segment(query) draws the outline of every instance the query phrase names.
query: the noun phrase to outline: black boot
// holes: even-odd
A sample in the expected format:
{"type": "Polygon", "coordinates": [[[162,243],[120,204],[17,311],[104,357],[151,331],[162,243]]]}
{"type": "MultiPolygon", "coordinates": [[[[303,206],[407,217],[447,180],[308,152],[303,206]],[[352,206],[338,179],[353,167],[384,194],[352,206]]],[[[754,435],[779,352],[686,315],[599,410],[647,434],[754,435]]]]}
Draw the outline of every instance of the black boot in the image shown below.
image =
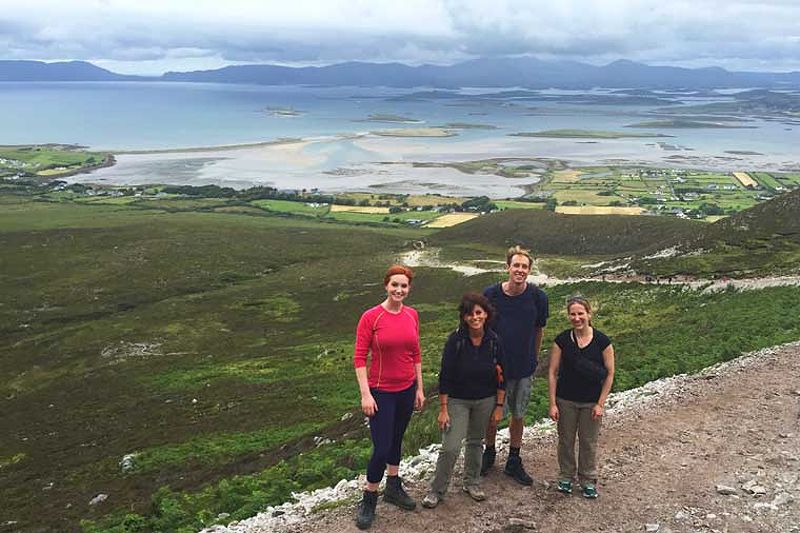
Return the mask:
{"type": "Polygon", "coordinates": [[[490,447],[487,446],[484,450],[482,457],[482,461],[480,473],[481,476],[486,476],[488,472],[492,467],[495,463],[496,457],[496,449],[494,446],[490,447]]]}
{"type": "Polygon", "coordinates": [[[364,490],[362,501],[359,502],[357,515],[356,524],[359,529],[368,529],[374,520],[376,507],[378,498],[377,492],[364,490]]]}
{"type": "Polygon", "coordinates": [[[504,471],[508,475],[521,484],[526,486],[530,486],[533,484],[533,480],[526,472],[522,464],[522,461],[519,455],[509,455],[504,471]]]}
{"type": "Polygon", "coordinates": [[[395,505],[406,510],[414,510],[416,506],[416,502],[406,493],[402,486],[402,479],[398,476],[387,476],[386,486],[384,492],[384,501],[395,505]]]}

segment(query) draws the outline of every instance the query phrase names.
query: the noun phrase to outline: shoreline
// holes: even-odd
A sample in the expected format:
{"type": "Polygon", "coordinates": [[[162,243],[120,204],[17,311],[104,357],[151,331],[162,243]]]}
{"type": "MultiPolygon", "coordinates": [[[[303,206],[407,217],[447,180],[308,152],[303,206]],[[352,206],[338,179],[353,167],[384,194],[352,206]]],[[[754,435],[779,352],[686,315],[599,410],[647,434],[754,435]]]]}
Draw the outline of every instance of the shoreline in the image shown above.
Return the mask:
{"type": "Polygon", "coordinates": [[[115,155],[143,155],[193,153],[203,152],[232,151],[242,149],[286,145],[308,142],[311,139],[292,137],[280,138],[274,140],[235,144],[227,144],[212,146],[201,146],[135,150],[107,150],[115,155]]]}

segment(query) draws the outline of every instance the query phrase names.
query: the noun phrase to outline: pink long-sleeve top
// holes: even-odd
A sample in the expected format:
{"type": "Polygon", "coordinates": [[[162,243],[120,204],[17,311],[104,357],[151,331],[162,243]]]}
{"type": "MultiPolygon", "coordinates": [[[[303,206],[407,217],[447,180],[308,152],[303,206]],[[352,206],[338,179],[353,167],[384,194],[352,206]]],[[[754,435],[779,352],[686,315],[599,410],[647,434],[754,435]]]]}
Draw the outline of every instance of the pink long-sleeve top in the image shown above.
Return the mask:
{"type": "Polygon", "coordinates": [[[412,386],[416,379],[415,364],[421,363],[421,357],[419,341],[419,321],[417,311],[410,307],[404,305],[398,313],[392,313],[384,309],[382,305],[378,305],[363,312],[357,327],[354,360],[354,368],[366,367],[369,354],[368,387],[388,392],[402,391],[412,386]]]}

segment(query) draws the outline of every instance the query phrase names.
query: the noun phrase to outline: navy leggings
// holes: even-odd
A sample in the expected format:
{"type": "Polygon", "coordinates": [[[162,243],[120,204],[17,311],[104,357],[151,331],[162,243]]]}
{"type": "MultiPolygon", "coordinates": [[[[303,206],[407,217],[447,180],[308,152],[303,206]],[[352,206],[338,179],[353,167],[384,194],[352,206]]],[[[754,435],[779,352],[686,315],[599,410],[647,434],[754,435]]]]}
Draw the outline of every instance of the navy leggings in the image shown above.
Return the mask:
{"type": "Polygon", "coordinates": [[[387,464],[399,465],[401,457],[401,449],[402,439],[413,412],[416,388],[416,383],[406,390],[395,392],[387,392],[374,389],[370,389],[378,407],[378,411],[370,418],[370,429],[373,445],[373,452],[367,467],[367,481],[371,483],[377,483],[381,481],[387,464]]]}

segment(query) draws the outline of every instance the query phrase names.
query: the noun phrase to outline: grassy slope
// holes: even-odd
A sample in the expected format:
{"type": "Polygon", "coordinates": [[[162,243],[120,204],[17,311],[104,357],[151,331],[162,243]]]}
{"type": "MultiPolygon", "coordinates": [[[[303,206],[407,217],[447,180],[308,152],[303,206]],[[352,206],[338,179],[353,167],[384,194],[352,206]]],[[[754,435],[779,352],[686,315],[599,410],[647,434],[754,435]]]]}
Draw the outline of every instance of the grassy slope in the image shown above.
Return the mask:
{"type": "Polygon", "coordinates": [[[665,259],[651,260],[638,259],[631,264],[639,270],[647,270],[656,273],[710,273],[735,276],[797,273],[800,265],[800,189],[784,194],[732,216],[703,227],[692,237],[677,241],[681,249],[690,254],[665,259]]]}
{"type": "MultiPolygon", "coordinates": [[[[96,518],[126,509],[141,512],[127,519],[148,529],[195,528],[212,522],[223,511],[238,519],[286,498],[292,490],[328,484],[362,469],[368,450],[358,416],[341,423],[342,414],[355,411],[357,396],[351,365],[352,334],[359,312],[381,299],[380,272],[419,233],[271,217],[198,212],[168,212],[113,205],[83,205],[34,202],[28,197],[0,196],[0,274],[5,296],[0,311],[0,373],[4,403],[0,423],[8,430],[0,438],[0,492],[11,517],[27,527],[35,523],[55,529],[73,529],[79,518],[96,518]],[[302,466],[294,454],[313,446],[312,436],[337,434],[338,444],[306,453],[302,466]],[[118,460],[130,452],[138,453],[132,473],[121,474],[118,460]],[[85,503],[100,491],[112,495],[107,504],[88,509],[85,503]],[[166,484],[178,492],[155,491],[166,484]]],[[[619,389],[664,375],[695,369],[747,350],[798,337],[797,326],[788,318],[800,299],[797,288],[710,295],[668,287],[588,283],[549,289],[553,316],[544,345],[566,324],[559,307],[565,296],[578,291],[598,302],[598,325],[613,337],[620,354],[619,389]]],[[[522,209],[491,216],[437,233],[430,239],[455,255],[465,248],[495,259],[506,245],[497,235],[528,244],[543,254],[626,254],[677,237],[696,237],[700,225],[674,219],[641,217],[572,217],[522,209]]],[[[459,294],[495,281],[494,274],[465,278],[444,270],[420,269],[410,301],[420,311],[425,374],[433,386],[442,342],[456,324],[453,308],[459,294]]],[[[410,451],[435,439],[434,408],[413,420],[405,448],[410,451]]],[[[543,415],[543,381],[539,379],[530,418],[543,415]]]]}
{"type": "Polygon", "coordinates": [[[435,245],[451,247],[488,248],[500,253],[509,245],[521,244],[532,248],[536,254],[557,255],[625,255],[636,251],[658,247],[660,243],[671,242],[677,238],[688,238],[698,231],[702,223],[664,217],[612,216],[582,216],[562,215],[542,210],[521,209],[506,211],[479,218],[442,231],[430,237],[430,241],[435,245]]]}
{"type": "Polygon", "coordinates": [[[0,270],[5,294],[0,316],[2,335],[0,371],[4,403],[2,427],[11,429],[0,442],[0,459],[23,453],[26,458],[2,472],[4,500],[30,520],[51,513],[76,518],[96,491],[112,492],[117,504],[146,501],[148,492],[168,481],[187,486],[225,473],[199,463],[217,467],[244,453],[271,449],[264,428],[279,428],[290,436],[307,433],[337,419],[353,405],[350,335],[359,312],[380,298],[380,274],[391,256],[411,235],[404,232],[272,218],[196,213],[167,213],[114,206],[52,204],[5,198],[0,206],[0,270]],[[120,479],[118,462],[124,454],[147,450],[142,468],[153,468],[153,475],[120,479]],[[150,345],[148,355],[132,355],[141,342],[150,345]],[[43,494],[38,487],[58,480],[52,491],[43,494]],[[176,460],[174,455],[193,450],[189,457],[176,460]],[[69,502],[73,510],[61,512],[69,502]]]}

